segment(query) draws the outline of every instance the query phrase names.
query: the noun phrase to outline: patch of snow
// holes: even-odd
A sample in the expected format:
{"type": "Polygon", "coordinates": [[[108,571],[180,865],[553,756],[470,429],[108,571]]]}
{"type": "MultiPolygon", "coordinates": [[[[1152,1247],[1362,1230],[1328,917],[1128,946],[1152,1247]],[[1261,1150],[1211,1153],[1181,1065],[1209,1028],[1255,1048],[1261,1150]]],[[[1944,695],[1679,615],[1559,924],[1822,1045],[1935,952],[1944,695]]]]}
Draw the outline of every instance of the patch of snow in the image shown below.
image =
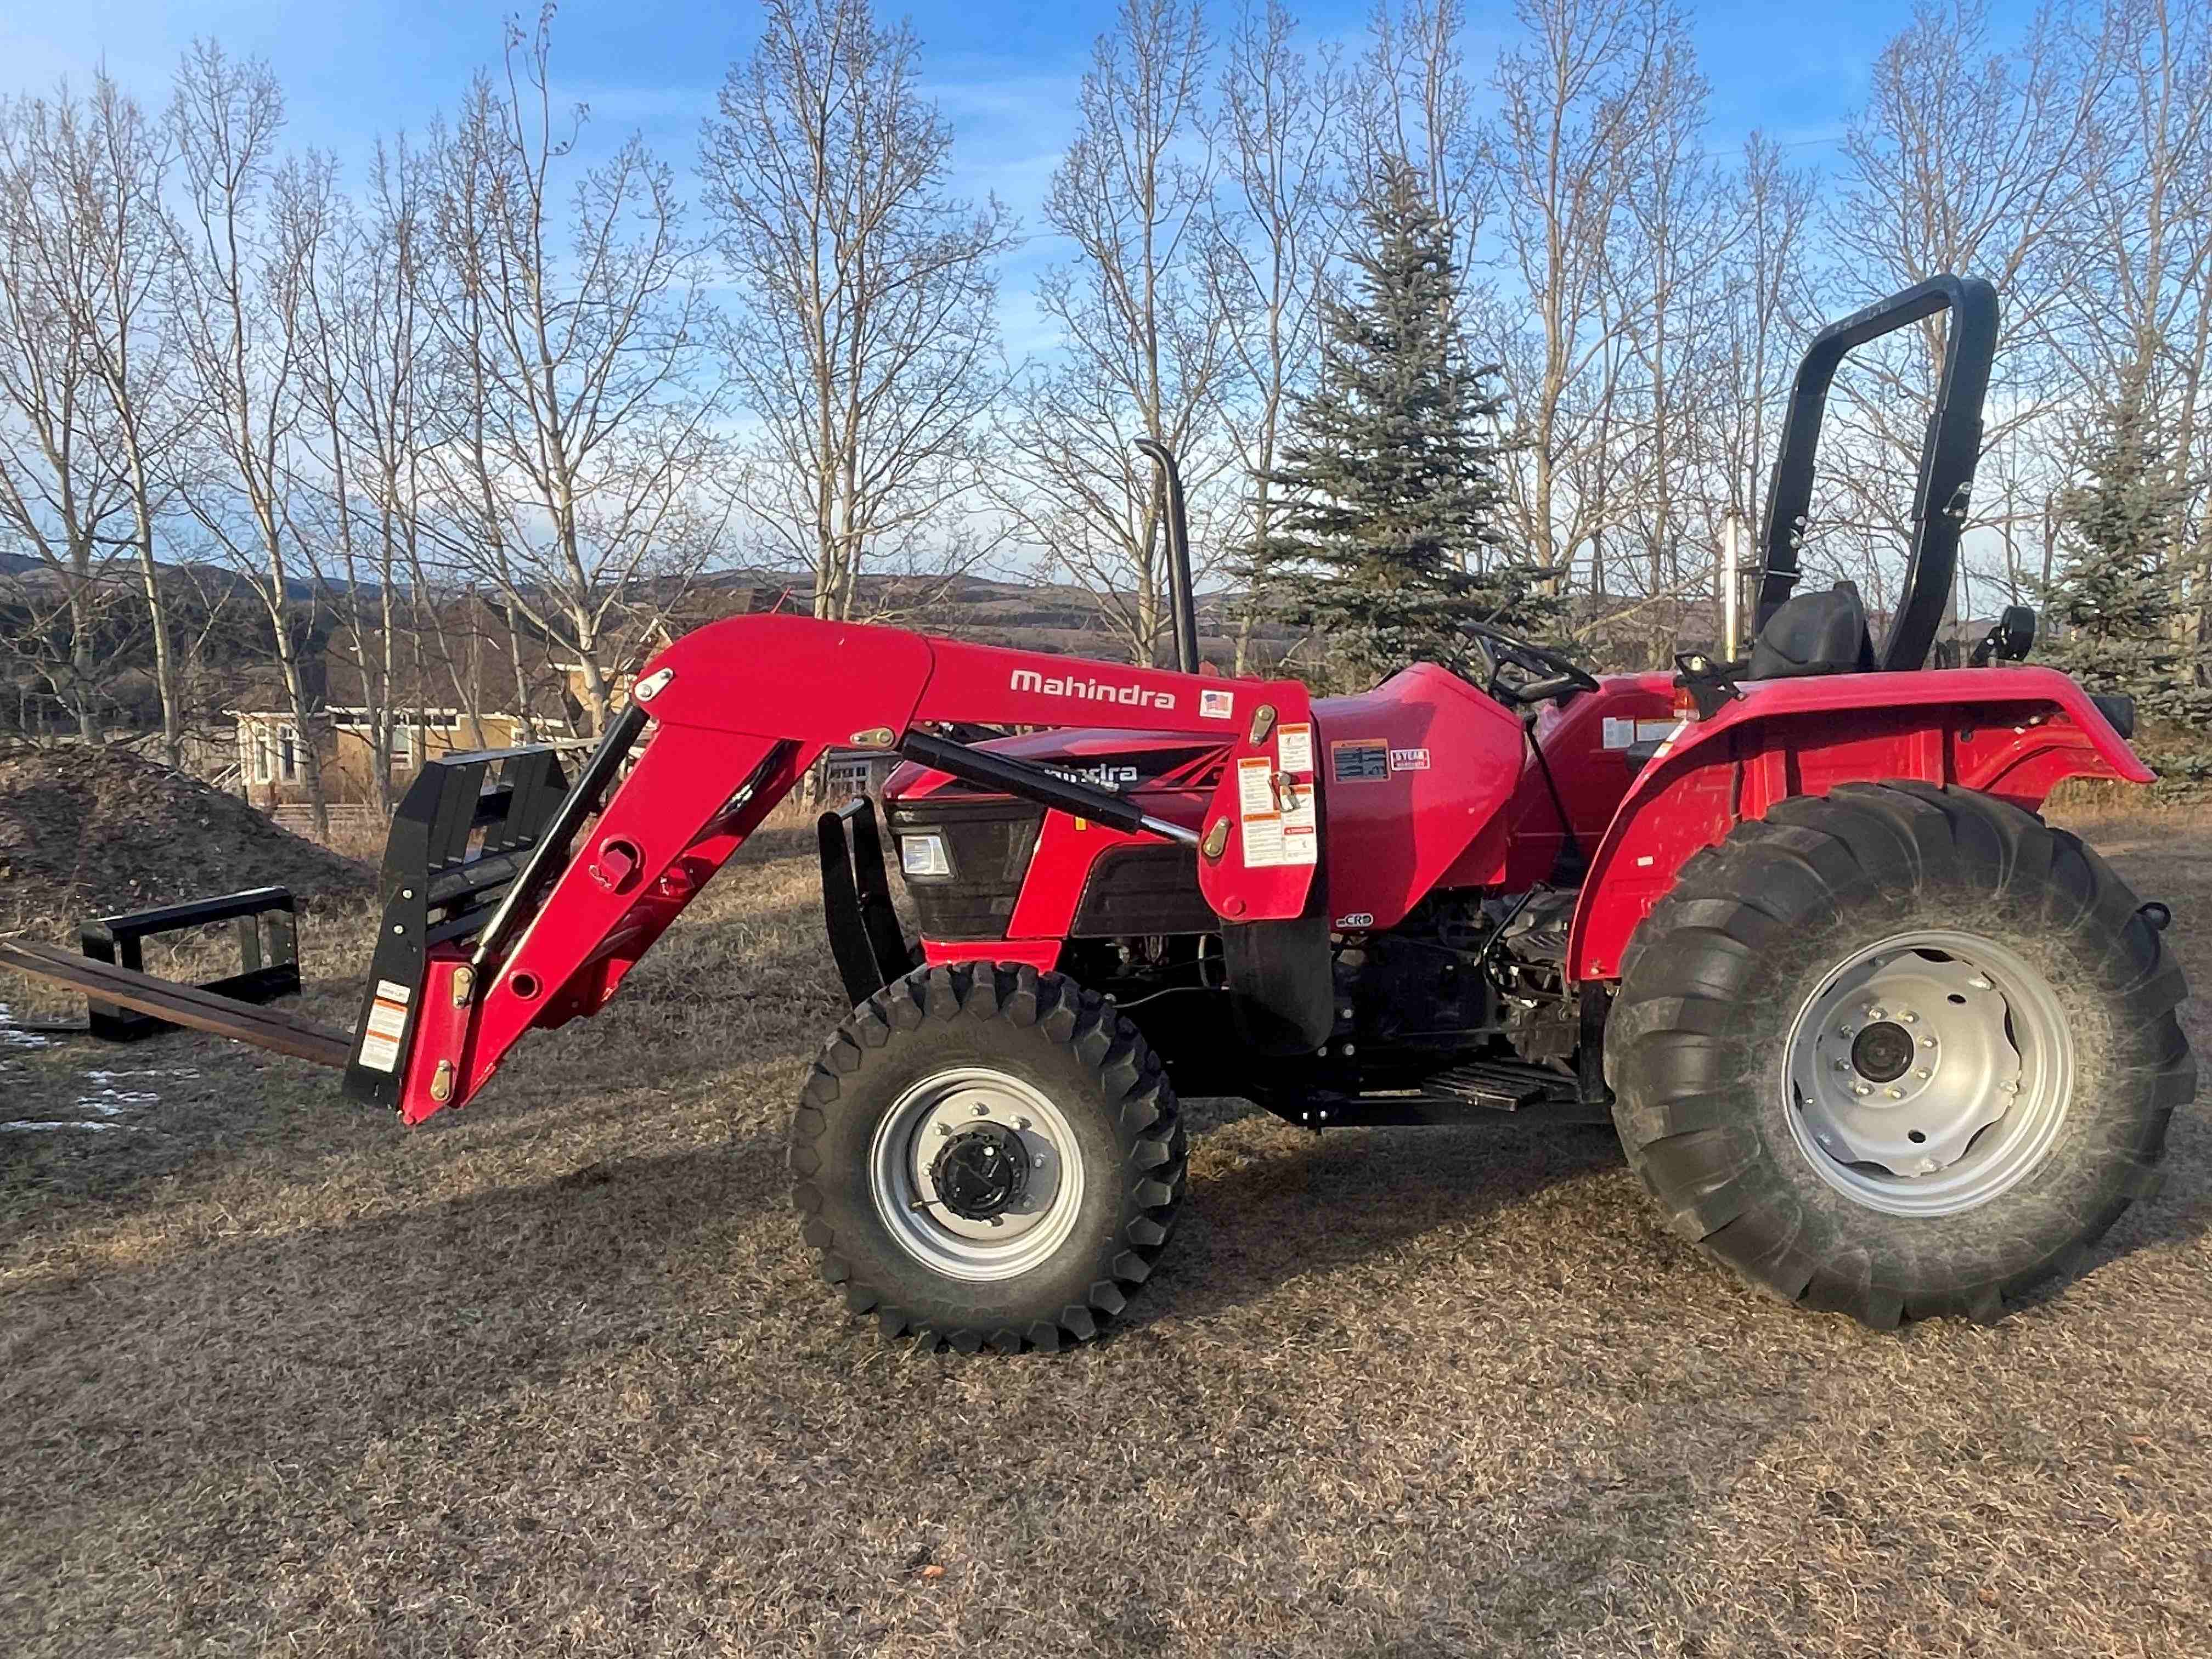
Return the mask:
{"type": "Polygon", "coordinates": [[[76,1103],[81,1109],[89,1109],[106,1117],[112,1117],[125,1112],[160,1104],[159,1094],[146,1091],[127,1091],[107,1087],[80,1097],[76,1103]]]}
{"type": "Polygon", "coordinates": [[[15,1029],[11,1024],[13,1012],[9,1005],[0,1002],[0,1048],[29,1049],[38,1049],[51,1046],[52,1038],[40,1032],[15,1029]]]}
{"type": "Polygon", "coordinates": [[[43,1131],[68,1130],[145,1132],[141,1127],[107,1122],[65,1121],[16,1121],[0,1123],[0,1131],[43,1131]]]}

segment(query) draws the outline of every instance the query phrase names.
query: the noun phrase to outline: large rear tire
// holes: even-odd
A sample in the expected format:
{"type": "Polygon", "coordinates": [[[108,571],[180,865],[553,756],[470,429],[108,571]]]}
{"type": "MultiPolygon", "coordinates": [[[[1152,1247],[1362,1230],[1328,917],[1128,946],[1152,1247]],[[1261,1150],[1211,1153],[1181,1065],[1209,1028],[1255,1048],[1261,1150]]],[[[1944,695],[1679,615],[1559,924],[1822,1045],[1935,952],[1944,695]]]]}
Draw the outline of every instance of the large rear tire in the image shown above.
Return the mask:
{"type": "Polygon", "coordinates": [[[2194,1096],[2195,1066],[2174,1012],[2186,992],[2182,975],[2125,884],[2076,838],[2010,805],[1969,791],[1899,783],[1844,787],[1824,797],[1792,799],[1695,858],[1634,936],[1606,1040],[1616,1121],[1630,1161],[1679,1234],[1776,1297],[1884,1328],[1929,1315],[2001,1317],[2007,1299],[2070,1267],[2134,1200],[2154,1191],[2170,1115],[2194,1096]]]}
{"type": "Polygon", "coordinates": [[[973,1352],[986,1345],[1009,1353],[1090,1339],[1147,1279],[1169,1236],[1186,1186],[1186,1142],[1173,1090],[1139,1032],[1109,1000],[1061,975],[1023,967],[965,964],[917,969],[860,1004],[822,1049],[793,1119],[789,1158],[805,1239],[853,1312],[875,1315],[884,1334],[973,1352]]]}

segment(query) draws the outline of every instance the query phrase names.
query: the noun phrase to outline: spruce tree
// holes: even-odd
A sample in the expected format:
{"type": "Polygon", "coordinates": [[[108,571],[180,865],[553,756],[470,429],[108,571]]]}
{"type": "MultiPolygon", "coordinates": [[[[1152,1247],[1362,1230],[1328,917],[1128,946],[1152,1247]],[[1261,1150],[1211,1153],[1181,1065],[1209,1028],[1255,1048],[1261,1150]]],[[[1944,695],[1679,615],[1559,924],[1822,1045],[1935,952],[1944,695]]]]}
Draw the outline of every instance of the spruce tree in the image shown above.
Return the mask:
{"type": "Polygon", "coordinates": [[[2130,375],[2086,446],[2086,478],[2060,495],[2063,559],[2059,575],[2042,596],[2057,636],[2045,658],[2090,690],[2132,696],[2143,712],[2202,725],[2212,713],[2212,696],[2198,687],[2197,652],[2181,619],[2188,609],[2180,597],[2180,564],[2188,553],[2187,488],[2172,475],[2141,375],[2130,375]]]}
{"type": "Polygon", "coordinates": [[[1287,498],[1275,532],[1255,552],[1249,574],[1272,609],[1290,623],[1318,630],[1344,680],[1361,684],[1416,659],[1463,665],[1471,652],[1457,624],[1470,620],[1540,630],[1547,602],[1531,593],[1533,569],[1497,558],[1499,446],[1492,434],[1498,404],[1493,368],[1469,368],[1458,325],[1459,282],[1448,228],[1424,197],[1417,173],[1401,160],[1380,167],[1361,210],[1368,244],[1353,256],[1354,295],[1324,301],[1324,341],[1316,391],[1294,405],[1282,467],[1267,476],[1287,498]]]}

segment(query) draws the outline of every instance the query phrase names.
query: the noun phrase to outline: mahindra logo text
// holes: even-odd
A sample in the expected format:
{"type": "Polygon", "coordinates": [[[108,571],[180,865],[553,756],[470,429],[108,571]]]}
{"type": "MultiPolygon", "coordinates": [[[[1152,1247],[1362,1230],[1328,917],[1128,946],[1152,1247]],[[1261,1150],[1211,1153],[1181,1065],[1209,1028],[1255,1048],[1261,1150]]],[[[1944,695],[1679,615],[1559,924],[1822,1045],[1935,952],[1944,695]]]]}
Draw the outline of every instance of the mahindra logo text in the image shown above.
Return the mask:
{"type": "Polygon", "coordinates": [[[1174,694],[1137,685],[1124,684],[1076,677],[1048,677],[1030,670],[1014,670],[1010,679],[1013,690],[1036,692],[1048,696],[1170,710],[1176,707],[1174,694]]]}
{"type": "Polygon", "coordinates": [[[1110,790],[1117,790],[1124,785],[1133,785],[1138,781],[1139,775],[1136,767],[1128,765],[1109,765],[1103,763],[1081,768],[1071,768],[1046,764],[1042,769],[1069,781],[1091,784],[1110,790]]]}

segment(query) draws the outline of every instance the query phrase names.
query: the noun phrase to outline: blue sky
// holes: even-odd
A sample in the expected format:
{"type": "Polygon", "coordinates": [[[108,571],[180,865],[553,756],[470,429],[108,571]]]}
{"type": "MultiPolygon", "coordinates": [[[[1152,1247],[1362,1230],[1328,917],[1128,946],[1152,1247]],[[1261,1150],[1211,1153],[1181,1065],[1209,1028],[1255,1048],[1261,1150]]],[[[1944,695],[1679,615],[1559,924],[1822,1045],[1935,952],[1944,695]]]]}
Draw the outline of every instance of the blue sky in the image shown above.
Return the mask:
{"type": "MultiPolygon", "coordinates": [[[[473,66],[498,58],[502,7],[477,0],[329,0],[316,5],[248,0],[14,0],[0,11],[0,88],[43,89],[64,75],[82,82],[100,60],[150,104],[162,101],[177,55],[194,35],[213,35],[234,52],[268,59],[287,88],[292,137],[356,159],[375,132],[420,128],[437,109],[451,106],[473,66]]],[[[1006,0],[931,3],[908,9],[923,44],[923,67],[955,127],[963,188],[997,191],[1034,231],[1045,183],[1073,125],[1073,92],[1095,35],[1113,21],[1111,0],[1069,0],[1046,7],[1006,0]]],[[[1808,162],[1822,160],[1863,91],[1869,62],[1909,15],[1909,0],[1831,0],[1816,9],[1754,0],[1703,0],[1691,9],[1721,147],[1762,127],[1808,162]]],[[[556,25],[556,73],[561,92],[591,104],[598,143],[640,128],[669,161],[686,167],[726,68],[757,34],[758,11],[750,0],[708,6],[687,0],[568,0],[556,25]]],[[[1333,0],[1297,10],[1314,39],[1358,34],[1367,0],[1333,0]]],[[[1469,0],[1470,53],[1486,70],[1496,40],[1512,28],[1510,8],[1469,0]]],[[[1032,242],[1007,272],[1009,334],[1024,345],[1025,273],[1054,254],[1049,244],[1032,242]]],[[[1235,0],[1216,0],[1217,24],[1233,17],[1235,0]]],[[[2020,10],[2019,0],[1999,0],[1998,11],[2020,10]]]]}

